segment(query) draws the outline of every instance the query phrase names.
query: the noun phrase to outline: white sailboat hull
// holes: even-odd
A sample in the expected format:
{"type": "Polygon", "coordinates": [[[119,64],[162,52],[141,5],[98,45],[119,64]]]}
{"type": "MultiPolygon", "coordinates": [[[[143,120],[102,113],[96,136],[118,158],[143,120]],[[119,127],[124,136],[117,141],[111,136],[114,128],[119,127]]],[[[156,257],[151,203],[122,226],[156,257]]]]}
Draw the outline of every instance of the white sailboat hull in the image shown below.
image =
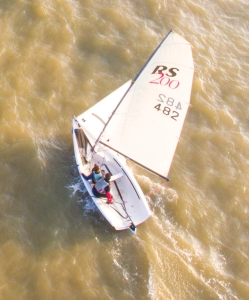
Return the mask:
{"type": "MultiPolygon", "coordinates": [[[[96,198],[92,191],[91,181],[86,180],[81,176],[83,182],[90,196],[102,214],[111,225],[117,230],[122,230],[129,229],[131,225],[137,226],[149,218],[151,214],[150,210],[144,195],[141,189],[128,166],[124,157],[105,146],[98,144],[95,148],[94,154],[91,151],[91,146],[89,142],[90,139],[96,140],[104,125],[103,116],[109,113],[110,106],[115,105],[112,101],[113,93],[73,120],[73,141],[75,158],[79,173],[87,175],[91,173],[94,163],[100,164],[101,170],[111,173],[114,179],[116,174],[117,179],[111,182],[111,192],[115,200],[114,204],[106,204],[107,198],[96,198]],[[89,141],[85,136],[86,132],[90,137],[89,141]],[[91,129],[91,133],[88,132],[88,125],[91,129]],[[101,123],[97,121],[101,119],[101,123]]],[[[129,84],[127,84],[117,92],[113,94],[120,98],[129,84]]]]}

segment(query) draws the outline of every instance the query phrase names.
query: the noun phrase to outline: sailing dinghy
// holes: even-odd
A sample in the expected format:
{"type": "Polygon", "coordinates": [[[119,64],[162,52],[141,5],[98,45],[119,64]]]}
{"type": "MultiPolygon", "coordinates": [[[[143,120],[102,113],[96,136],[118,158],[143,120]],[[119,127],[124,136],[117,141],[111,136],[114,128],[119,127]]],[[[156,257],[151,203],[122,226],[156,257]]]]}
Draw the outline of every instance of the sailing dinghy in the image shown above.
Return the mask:
{"type": "Polygon", "coordinates": [[[96,162],[105,172],[111,174],[110,186],[112,195],[116,201],[112,204],[107,204],[106,198],[96,198],[92,191],[92,183],[81,176],[83,182],[92,199],[102,214],[116,230],[130,229],[135,234],[136,227],[150,217],[151,213],[150,209],[143,193],[127,164],[125,160],[130,159],[139,165],[163,178],[168,181],[168,175],[171,164],[189,106],[194,70],[191,45],[183,38],[171,30],[156,49],[133,81],[129,81],[120,87],[105,98],[77,117],[73,117],[73,139],[75,158],[79,173],[90,174],[93,166],[96,162]]]}

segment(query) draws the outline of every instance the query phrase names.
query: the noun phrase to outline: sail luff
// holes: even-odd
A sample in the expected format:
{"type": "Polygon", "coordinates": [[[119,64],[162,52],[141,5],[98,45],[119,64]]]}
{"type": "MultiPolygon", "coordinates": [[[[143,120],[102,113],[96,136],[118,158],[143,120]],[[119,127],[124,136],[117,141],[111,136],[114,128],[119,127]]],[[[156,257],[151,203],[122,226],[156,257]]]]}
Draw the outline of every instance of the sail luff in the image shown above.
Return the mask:
{"type": "Polygon", "coordinates": [[[148,64],[149,62],[157,51],[161,46],[163,43],[167,38],[170,34],[171,33],[173,32],[172,28],[169,32],[164,38],[161,42],[153,52],[143,66],[139,72],[135,77],[133,81],[134,83],[138,78],[139,76],[148,64]]]}

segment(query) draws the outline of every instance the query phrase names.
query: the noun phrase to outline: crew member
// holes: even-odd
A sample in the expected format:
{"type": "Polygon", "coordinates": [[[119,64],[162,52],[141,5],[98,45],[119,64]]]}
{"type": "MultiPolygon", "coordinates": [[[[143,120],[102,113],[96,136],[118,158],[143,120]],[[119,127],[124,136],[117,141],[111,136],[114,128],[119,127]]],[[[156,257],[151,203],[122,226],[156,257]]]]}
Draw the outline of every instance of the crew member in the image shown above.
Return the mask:
{"type": "Polygon", "coordinates": [[[92,190],[94,195],[98,198],[102,197],[107,198],[107,204],[111,204],[114,203],[114,200],[110,192],[111,188],[110,187],[110,181],[111,175],[110,173],[106,173],[104,178],[102,178],[94,185],[92,190]]]}
{"type": "Polygon", "coordinates": [[[89,175],[88,176],[82,173],[80,174],[82,175],[84,179],[88,180],[92,180],[92,184],[93,182],[94,184],[99,181],[102,177],[102,174],[100,168],[98,164],[94,164],[94,167],[92,169],[92,173],[89,175]]]}

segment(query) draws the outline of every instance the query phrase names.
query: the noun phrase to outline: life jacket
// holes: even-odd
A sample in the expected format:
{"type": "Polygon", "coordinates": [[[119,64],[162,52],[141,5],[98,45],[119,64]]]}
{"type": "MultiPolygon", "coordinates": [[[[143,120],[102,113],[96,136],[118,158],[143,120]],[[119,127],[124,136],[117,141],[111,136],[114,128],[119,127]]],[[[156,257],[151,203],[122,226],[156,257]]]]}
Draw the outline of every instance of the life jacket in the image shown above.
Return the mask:
{"type": "Polygon", "coordinates": [[[95,185],[95,189],[101,194],[105,194],[105,187],[109,185],[109,183],[108,183],[103,179],[105,178],[101,178],[95,185]]]}
{"type": "Polygon", "coordinates": [[[100,173],[96,173],[94,170],[93,173],[93,178],[95,182],[99,181],[102,177],[102,174],[100,173]]]}

